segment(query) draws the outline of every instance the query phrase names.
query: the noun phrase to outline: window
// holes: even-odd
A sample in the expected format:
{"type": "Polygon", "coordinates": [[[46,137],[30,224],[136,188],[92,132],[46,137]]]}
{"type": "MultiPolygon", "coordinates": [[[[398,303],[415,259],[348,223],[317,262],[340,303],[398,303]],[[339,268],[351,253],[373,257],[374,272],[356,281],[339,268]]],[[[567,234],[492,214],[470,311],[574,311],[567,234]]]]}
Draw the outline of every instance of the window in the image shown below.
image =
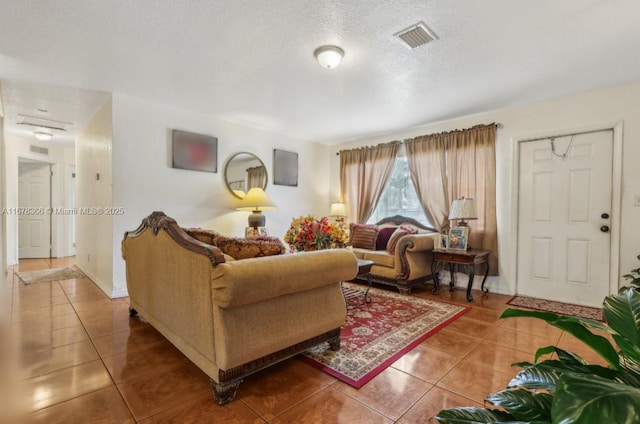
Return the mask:
{"type": "Polygon", "coordinates": [[[384,189],[379,202],[367,223],[374,224],[383,218],[396,215],[400,215],[412,218],[428,226],[432,226],[426,216],[417,196],[415,188],[411,179],[408,162],[403,145],[399,152],[392,172],[388,182],[384,189]]]}

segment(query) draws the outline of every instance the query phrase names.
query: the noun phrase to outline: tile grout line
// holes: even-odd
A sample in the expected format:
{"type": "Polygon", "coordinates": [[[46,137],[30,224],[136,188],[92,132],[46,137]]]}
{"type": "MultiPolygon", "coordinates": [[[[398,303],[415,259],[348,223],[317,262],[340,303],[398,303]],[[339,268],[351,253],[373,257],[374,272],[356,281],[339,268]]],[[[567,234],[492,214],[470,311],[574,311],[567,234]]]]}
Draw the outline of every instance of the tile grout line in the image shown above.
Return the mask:
{"type": "MultiPolygon", "coordinates": [[[[61,287],[79,320],[91,343],[98,356],[100,361],[106,372],[111,382],[115,388],[123,403],[126,407],[132,419],[136,422],[138,422],[135,417],[131,408],[131,407],[124,397],[120,389],[116,383],[113,376],[111,374],[104,361],[103,356],[97,348],[95,344],[93,339],[87,330],[84,322],[78,313],[75,307],[68,297],[67,292],[61,287]]],[[[95,286],[95,283],[87,276],[86,278],[95,286]]]]}

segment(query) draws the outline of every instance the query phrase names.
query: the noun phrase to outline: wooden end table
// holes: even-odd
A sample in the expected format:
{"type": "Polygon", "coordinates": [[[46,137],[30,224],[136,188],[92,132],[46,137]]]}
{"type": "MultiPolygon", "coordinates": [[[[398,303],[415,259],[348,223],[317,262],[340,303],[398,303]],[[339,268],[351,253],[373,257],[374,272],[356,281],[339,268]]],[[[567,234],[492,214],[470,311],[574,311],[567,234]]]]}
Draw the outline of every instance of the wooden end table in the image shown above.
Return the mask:
{"type": "Polygon", "coordinates": [[[374,261],[361,259],[357,259],[358,265],[358,270],[357,277],[365,277],[368,285],[366,291],[349,288],[343,288],[343,292],[344,296],[347,301],[364,294],[364,303],[370,303],[372,299],[368,294],[370,289],[372,286],[372,282],[370,274],[371,269],[374,264],[374,261]]]}
{"type": "Polygon", "coordinates": [[[466,251],[448,250],[433,250],[433,259],[431,267],[435,288],[436,293],[439,289],[438,275],[436,271],[439,264],[442,264],[444,270],[444,265],[448,264],[451,279],[450,286],[451,291],[455,285],[455,267],[460,266],[467,271],[469,278],[466,295],[468,303],[474,300],[471,294],[471,290],[474,278],[476,265],[484,265],[485,269],[481,287],[483,293],[488,293],[488,289],[485,288],[485,284],[488,274],[489,269],[488,258],[490,252],[486,250],[474,249],[470,249],[466,251]]]}

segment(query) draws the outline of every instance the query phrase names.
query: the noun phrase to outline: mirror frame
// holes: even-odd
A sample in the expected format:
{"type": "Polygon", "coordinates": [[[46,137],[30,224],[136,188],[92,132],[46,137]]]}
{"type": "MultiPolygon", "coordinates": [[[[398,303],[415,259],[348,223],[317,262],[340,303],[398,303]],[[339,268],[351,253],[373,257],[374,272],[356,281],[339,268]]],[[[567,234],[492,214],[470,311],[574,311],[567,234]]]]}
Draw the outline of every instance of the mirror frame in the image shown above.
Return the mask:
{"type": "Polygon", "coordinates": [[[264,187],[262,187],[265,192],[267,187],[269,179],[268,170],[266,166],[262,160],[255,154],[250,152],[245,151],[241,151],[233,154],[227,160],[225,164],[224,171],[224,176],[225,184],[227,188],[232,195],[237,198],[242,199],[239,195],[234,192],[230,186],[229,182],[228,173],[228,168],[233,159],[240,155],[250,155],[254,157],[261,165],[264,169],[266,175],[264,187]]]}

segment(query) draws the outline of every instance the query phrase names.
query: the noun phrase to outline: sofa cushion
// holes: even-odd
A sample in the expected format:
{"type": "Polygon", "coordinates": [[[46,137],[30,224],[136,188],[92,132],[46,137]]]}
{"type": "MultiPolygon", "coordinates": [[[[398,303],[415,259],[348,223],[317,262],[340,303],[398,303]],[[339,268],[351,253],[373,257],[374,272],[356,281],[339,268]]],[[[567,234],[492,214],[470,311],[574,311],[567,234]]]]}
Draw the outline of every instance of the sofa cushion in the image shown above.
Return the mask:
{"type": "Polygon", "coordinates": [[[376,240],[376,251],[382,251],[386,250],[388,242],[391,236],[397,227],[380,227],[378,233],[376,240]]]}
{"type": "Polygon", "coordinates": [[[359,259],[364,259],[365,254],[371,252],[367,249],[357,248],[352,248],[351,250],[358,260],[359,259]]]}
{"type": "Polygon", "coordinates": [[[372,250],[376,250],[376,239],[378,232],[378,226],[375,225],[359,224],[350,223],[350,242],[351,246],[358,248],[362,248],[372,250]]]}
{"type": "Polygon", "coordinates": [[[400,226],[395,229],[388,242],[386,250],[389,254],[394,254],[396,249],[397,244],[402,237],[409,234],[413,234],[413,230],[404,226],[400,226]]]}
{"type": "Polygon", "coordinates": [[[375,265],[387,267],[394,268],[395,260],[395,256],[391,254],[384,250],[380,251],[368,251],[364,253],[363,259],[374,261],[375,265]]]}

